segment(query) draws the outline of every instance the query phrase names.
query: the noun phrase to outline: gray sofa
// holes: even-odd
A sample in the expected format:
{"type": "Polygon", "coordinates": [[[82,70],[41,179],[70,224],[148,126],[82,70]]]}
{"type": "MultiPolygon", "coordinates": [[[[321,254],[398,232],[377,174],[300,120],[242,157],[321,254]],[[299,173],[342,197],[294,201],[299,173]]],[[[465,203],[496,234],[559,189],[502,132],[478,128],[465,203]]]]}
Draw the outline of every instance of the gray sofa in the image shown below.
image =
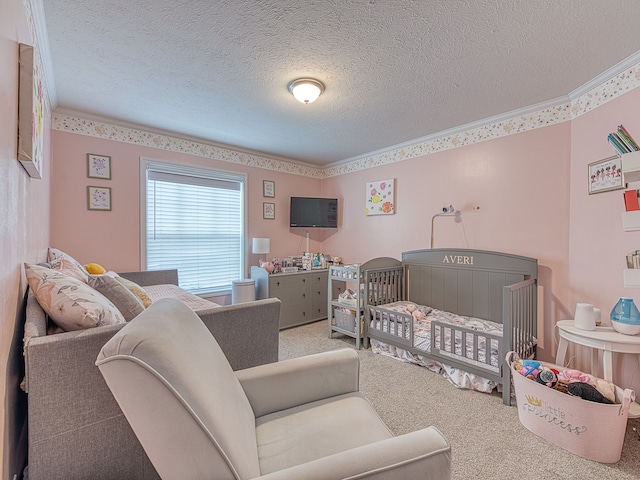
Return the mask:
{"type": "MultiPolygon", "coordinates": [[[[33,294],[28,293],[25,326],[25,375],[24,388],[27,393],[29,451],[28,480],[81,479],[155,479],[159,478],[95,365],[95,360],[101,347],[126,324],[99,327],[91,329],[47,335],[47,318],[33,294]]],[[[197,312],[206,327],[216,338],[234,370],[241,369],[277,361],[280,301],[275,298],[227,306],[217,306],[197,312]]],[[[177,284],[177,270],[122,273],[120,275],[141,285],[177,284]]]]}

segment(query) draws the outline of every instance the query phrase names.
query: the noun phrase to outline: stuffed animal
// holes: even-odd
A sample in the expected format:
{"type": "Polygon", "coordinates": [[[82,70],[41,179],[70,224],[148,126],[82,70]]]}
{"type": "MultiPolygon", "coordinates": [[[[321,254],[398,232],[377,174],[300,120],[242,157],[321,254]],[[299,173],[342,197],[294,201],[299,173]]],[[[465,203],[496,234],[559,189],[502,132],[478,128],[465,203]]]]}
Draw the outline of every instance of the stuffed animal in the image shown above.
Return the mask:
{"type": "Polygon", "coordinates": [[[260,267],[264,268],[269,274],[273,273],[275,269],[275,267],[273,263],[271,262],[266,262],[262,261],[261,263],[260,261],[260,267]]]}
{"type": "Polygon", "coordinates": [[[522,367],[519,371],[520,374],[535,381],[541,369],[541,363],[537,361],[533,360],[522,360],[522,367]]]}
{"type": "Polygon", "coordinates": [[[571,369],[567,369],[560,372],[558,376],[558,380],[563,383],[569,384],[575,382],[592,383],[593,377],[578,370],[571,369]]]}

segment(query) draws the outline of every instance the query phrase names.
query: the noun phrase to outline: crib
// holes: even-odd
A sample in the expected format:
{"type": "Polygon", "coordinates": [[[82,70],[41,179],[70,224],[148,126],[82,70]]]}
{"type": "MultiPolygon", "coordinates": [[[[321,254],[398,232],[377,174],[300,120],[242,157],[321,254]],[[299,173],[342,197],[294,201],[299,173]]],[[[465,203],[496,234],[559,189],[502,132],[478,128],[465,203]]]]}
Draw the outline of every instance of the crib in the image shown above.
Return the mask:
{"type": "Polygon", "coordinates": [[[366,317],[365,326],[365,339],[392,348],[396,352],[405,353],[411,358],[427,359],[441,365],[476,375],[502,386],[502,401],[509,406],[511,399],[510,368],[504,364],[505,353],[515,350],[521,358],[535,358],[537,342],[537,259],[498,252],[466,249],[428,249],[402,253],[402,278],[400,282],[389,280],[399,265],[365,270],[363,282],[366,317]],[[385,303],[389,299],[401,298],[437,315],[421,321],[406,311],[402,302],[385,303]]]}

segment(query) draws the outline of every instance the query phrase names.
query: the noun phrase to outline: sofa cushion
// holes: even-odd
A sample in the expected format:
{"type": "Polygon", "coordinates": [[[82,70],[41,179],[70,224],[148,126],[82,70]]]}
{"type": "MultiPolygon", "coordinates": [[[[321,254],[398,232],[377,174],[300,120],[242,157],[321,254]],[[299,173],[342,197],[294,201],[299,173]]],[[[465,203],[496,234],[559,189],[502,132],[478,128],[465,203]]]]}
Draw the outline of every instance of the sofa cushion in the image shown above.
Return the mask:
{"type": "Polygon", "coordinates": [[[28,282],[41,307],[58,326],[66,331],[79,330],[98,326],[124,323],[125,319],[115,306],[103,295],[86,284],[62,272],[37,265],[25,264],[25,271],[28,282]]]}
{"type": "Polygon", "coordinates": [[[120,277],[113,277],[109,275],[89,275],[87,284],[102,294],[113,303],[127,321],[129,321],[143,311],[145,307],[141,299],[125,286],[120,277]]]}

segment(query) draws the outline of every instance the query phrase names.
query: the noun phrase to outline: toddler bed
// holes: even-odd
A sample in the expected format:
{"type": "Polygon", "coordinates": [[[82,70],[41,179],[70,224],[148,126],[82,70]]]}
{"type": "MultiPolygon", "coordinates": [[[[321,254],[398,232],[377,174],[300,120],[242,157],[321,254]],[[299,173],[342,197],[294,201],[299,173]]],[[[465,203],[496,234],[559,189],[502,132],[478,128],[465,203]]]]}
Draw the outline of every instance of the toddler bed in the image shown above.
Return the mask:
{"type": "Polygon", "coordinates": [[[511,400],[510,371],[503,361],[507,351],[516,351],[521,358],[535,358],[537,342],[537,259],[497,252],[463,249],[429,249],[402,253],[402,263],[404,270],[402,290],[406,293],[403,301],[384,304],[377,302],[379,292],[388,290],[384,269],[365,270],[364,285],[367,317],[365,332],[375,352],[391,355],[444,373],[454,384],[483,391],[490,391],[497,385],[502,385],[503,402],[508,405],[511,400]]]}

